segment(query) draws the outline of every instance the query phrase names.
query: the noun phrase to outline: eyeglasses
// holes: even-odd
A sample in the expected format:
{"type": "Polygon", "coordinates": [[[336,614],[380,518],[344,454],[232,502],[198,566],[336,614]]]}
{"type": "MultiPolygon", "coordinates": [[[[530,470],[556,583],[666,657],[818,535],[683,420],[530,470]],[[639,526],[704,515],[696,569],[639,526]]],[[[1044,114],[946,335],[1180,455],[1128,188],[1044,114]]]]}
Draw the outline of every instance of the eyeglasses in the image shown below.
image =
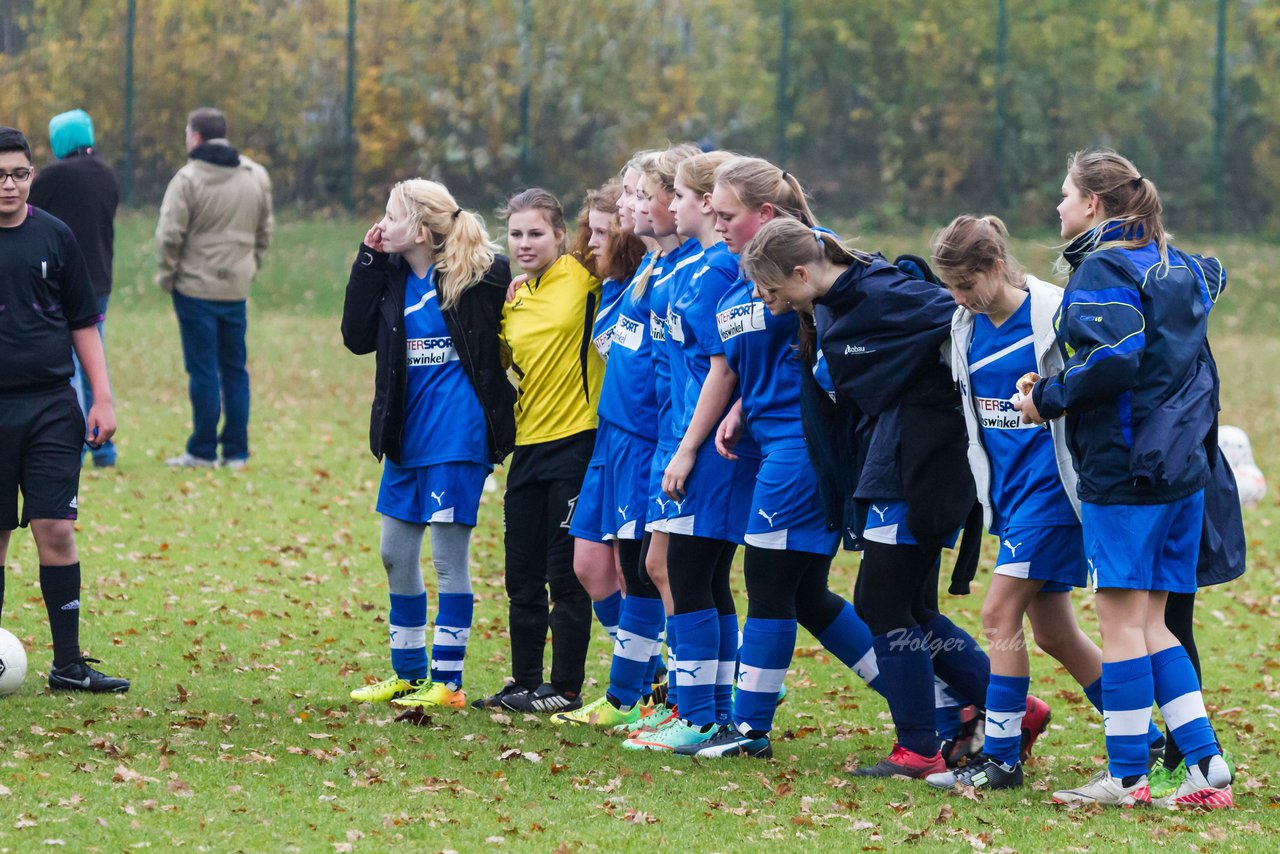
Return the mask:
{"type": "Polygon", "coordinates": [[[0,187],[11,177],[14,181],[15,185],[24,183],[31,178],[35,170],[31,168],[20,168],[11,172],[0,172],[0,187]]]}

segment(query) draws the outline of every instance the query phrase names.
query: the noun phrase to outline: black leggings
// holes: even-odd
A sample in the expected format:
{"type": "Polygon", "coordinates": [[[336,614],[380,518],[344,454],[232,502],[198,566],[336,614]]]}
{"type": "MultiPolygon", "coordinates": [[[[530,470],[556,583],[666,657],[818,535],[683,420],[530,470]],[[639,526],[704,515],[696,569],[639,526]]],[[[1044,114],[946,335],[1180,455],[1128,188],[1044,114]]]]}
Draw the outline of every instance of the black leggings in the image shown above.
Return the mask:
{"type": "MultiPolygon", "coordinates": [[[[1168,593],[1164,617],[1166,626],[1182,645],[1191,661],[1198,681],[1203,691],[1202,671],[1194,636],[1193,617],[1196,593],[1168,593]]],[[[1182,762],[1183,754],[1176,744],[1170,732],[1166,729],[1166,736],[1164,763],[1167,768],[1174,769],[1182,762]]]]}
{"type": "Polygon", "coordinates": [[[619,560],[626,585],[626,595],[657,599],[661,598],[659,591],[644,570],[644,562],[652,536],[647,532],[642,540],[618,539],[617,544],[619,560]]]}
{"type": "Polygon", "coordinates": [[[937,616],[937,593],[940,553],[938,549],[925,550],[916,545],[899,544],[895,545],[867,542],[864,547],[863,556],[855,585],[853,604],[858,615],[867,625],[873,635],[883,635],[895,629],[902,629],[927,623],[937,616]]]}
{"type": "Polygon", "coordinates": [[[580,692],[585,676],[585,662],[591,634],[592,610],[590,600],[573,570],[573,540],[569,533],[572,515],[594,443],[594,430],[561,440],[516,448],[509,470],[504,505],[505,584],[508,596],[512,676],[517,683],[532,690],[542,684],[544,651],[549,627],[552,641],[551,685],[563,692],[580,692]]]}
{"type": "Polygon", "coordinates": [[[746,546],[744,560],[744,570],[748,599],[748,618],[767,619],[794,619],[814,636],[821,634],[835,621],[845,604],[845,600],[830,590],[827,584],[832,557],[806,552],[773,550],[746,546]]]}
{"type": "Polygon", "coordinates": [[[680,534],[668,534],[668,575],[676,615],[712,609],[722,615],[735,614],[736,610],[730,585],[730,571],[737,544],[726,541],[680,534]]]}

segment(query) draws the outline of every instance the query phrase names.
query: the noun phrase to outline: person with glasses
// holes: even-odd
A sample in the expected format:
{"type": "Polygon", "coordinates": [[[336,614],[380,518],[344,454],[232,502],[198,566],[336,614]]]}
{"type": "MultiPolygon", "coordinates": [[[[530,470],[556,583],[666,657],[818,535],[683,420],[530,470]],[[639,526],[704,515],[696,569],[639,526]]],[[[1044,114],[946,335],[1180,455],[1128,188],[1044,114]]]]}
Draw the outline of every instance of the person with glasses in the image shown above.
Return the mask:
{"type": "Polygon", "coordinates": [[[31,529],[40,562],[39,579],[51,629],[54,657],[47,680],[51,689],[121,694],[130,688],[129,680],[104,675],[90,665],[99,662],[84,655],[79,644],[81,570],[75,540],[78,486],[83,444],[100,445],[115,434],[116,422],[104,354],[95,324],[102,320],[84,259],[70,227],[54,216],[28,204],[33,175],[30,145],[21,130],[0,126],[0,612],[4,597],[4,562],[13,530],[22,525],[31,529]],[[95,395],[87,417],[82,413],[71,385],[73,350],[79,359],[95,395]]]}

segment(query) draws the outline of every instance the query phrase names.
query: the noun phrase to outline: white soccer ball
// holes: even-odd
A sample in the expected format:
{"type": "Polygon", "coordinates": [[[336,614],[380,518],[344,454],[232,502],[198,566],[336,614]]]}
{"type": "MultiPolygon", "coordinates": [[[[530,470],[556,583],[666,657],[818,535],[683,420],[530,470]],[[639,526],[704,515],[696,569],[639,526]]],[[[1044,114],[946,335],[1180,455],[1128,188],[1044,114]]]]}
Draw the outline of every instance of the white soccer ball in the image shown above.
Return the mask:
{"type": "Polygon", "coordinates": [[[1241,428],[1229,425],[1220,425],[1218,432],[1218,444],[1224,456],[1232,467],[1233,473],[1238,473],[1243,466],[1256,466],[1253,456],[1250,439],[1245,431],[1241,428]]]}
{"type": "Polygon", "coordinates": [[[1230,466],[1235,477],[1241,503],[1246,506],[1254,506],[1266,496],[1266,481],[1262,472],[1255,462],[1249,438],[1243,429],[1229,425],[1221,425],[1218,433],[1219,447],[1230,466]]]}
{"type": "Polygon", "coordinates": [[[25,650],[20,640],[7,630],[0,628],[0,697],[16,694],[20,689],[27,671],[27,658],[25,650]]]}

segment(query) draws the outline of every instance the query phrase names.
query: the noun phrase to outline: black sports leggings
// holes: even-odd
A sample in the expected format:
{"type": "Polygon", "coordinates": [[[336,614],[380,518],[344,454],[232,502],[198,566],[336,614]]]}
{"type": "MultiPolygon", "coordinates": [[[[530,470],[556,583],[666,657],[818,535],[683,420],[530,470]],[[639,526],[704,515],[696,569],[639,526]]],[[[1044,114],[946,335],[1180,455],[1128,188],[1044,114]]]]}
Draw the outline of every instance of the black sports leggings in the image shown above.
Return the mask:
{"type": "Polygon", "coordinates": [[[712,609],[723,615],[736,613],[730,582],[730,571],[737,544],[720,540],[672,533],[668,535],[668,574],[676,615],[712,609]]]}
{"type": "MultiPolygon", "coordinates": [[[[1196,593],[1169,593],[1166,600],[1165,617],[1166,626],[1182,645],[1191,661],[1198,681],[1203,691],[1202,671],[1194,636],[1193,617],[1196,593]]],[[[1182,762],[1183,755],[1166,726],[1166,736],[1164,763],[1167,768],[1174,769],[1182,762]]]]}
{"type": "Polygon", "coordinates": [[[516,448],[509,468],[504,505],[505,580],[508,599],[512,677],[522,686],[535,690],[542,682],[546,639],[549,627],[552,643],[551,684],[561,692],[580,692],[585,676],[585,661],[590,640],[592,613],[590,600],[573,571],[573,541],[569,534],[572,515],[594,443],[594,430],[560,440],[516,448]]]}
{"type": "Polygon", "coordinates": [[[827,584],[832,557],[807,552],[774,550],[746,546],[744,560],[744,570],[748,599],[748,618],[767,619],[796,619],[811,635],[818,636],[833,623],[845,605],[845,600],[830,590],[827,584]]]}
{"type": "Polygon", "coordinates": [[[882,635],[894,630],[927,623],[937,615],[937,593],[940,553],[938,549],[925,550],[916,545],[897,544],[893,545],[866,542],[855,586],[853,604],[858,615],[867,625],[873,635],[882,635]]]}
{"type": "Polygon", "coordinates": [[[647,532],[642,540],[618,539],[617,544],[622,571],[626,585],[626,595],[657,599],[661,598],[659,591],[644,570],[644,562],[652,536],[647,532]]]}

